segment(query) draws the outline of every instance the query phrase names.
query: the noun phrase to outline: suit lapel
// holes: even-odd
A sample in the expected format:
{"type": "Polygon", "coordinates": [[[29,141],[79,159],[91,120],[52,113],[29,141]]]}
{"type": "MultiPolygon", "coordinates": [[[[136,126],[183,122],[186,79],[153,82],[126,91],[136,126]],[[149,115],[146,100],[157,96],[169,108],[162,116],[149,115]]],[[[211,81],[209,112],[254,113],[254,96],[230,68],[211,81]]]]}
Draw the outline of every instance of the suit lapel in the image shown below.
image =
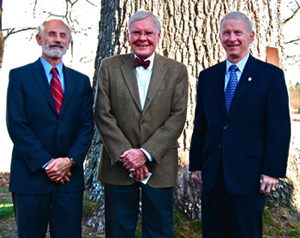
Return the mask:
{"type": "Polygon", "coordinates": [[[153,100],[164,78],[167,71],[166,62],[163,57],[155,53],[155,56],[153,69],[150,83],[149,87],[145,104],[144,109],[145,112],[153,100]]]}
{"type": "Polygon", "coordinates": [[[226,65],[226,61],[222,62],[218,65],[218,68],[214,69],[214,72],[215,74],[212,79],[212,85],[214,93],[216,100],[217,106],[218,104],[220,114],[223,119],[225,119],[226,118],[225,101],[224,93],[225,81],[226,65]]]}
{"type": "Polygon", "coordinates": [[[63,101],[60,115],[62,115],[64,112],[70,99],[72,94],[73,94],[74,86],[74,80],[72,80],[74,76],[72,75],[72,71],[68,68],[64,66],[63,65],[64,80],[65,86],[64,97],[63,101]]]}
{"type": "Polygon", "coordinates": [[[255,77],[254,73],[256,70],[256,59],[254,58],[250,55],[242,74],[234,95],[228,115],[229,118],[234,112],[237,108],[245,96],[246,96],[247,92],[252,86],[255,81],[255,77]]]}
{"type": "Polygon", "coordinates": [[[121,70],[123,74],[124,79],[127,85],[131,95],[135,103],[139,109],[141,111],[142,111],[140,99],[139,94],[138,83],[137,83],[135,67],[134,60],[134,55],[132,54],[128,54],[126,58],[123,61],[123,63],[125,64],[121,65],[121,70]]]}
{"type": "Polygon", "coordinates": [[[40,60],[38,60],[34,63],[33,68],[33,76],[36,82],[39,86],[41,90],[45,96],[48,102],[54,113],[56,113],[56,111],[53,99],[50,88],[47,78],[45,74],[45,71],[42,64],[41,64],[40,60]]]}

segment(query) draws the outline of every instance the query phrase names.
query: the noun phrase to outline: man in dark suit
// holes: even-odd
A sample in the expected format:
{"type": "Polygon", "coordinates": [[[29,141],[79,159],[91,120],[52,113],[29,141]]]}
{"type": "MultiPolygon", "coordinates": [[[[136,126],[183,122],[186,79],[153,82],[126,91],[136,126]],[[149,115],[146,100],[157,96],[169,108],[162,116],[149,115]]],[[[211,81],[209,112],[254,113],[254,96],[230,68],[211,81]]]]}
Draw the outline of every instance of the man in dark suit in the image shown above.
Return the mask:
{"type": "Polygon", "coordinates": [[[135,237],[135,230],[138,218],[139,210],[140,192],[142,205],[142,238],[165,237],[173,237],[173,188],[177,183],[178,165],[177,140],[181,133],[185,122],[187,106],[188,77],[186,67],[178,62],[161,56],[154,52],[161,36],[161,29],[159,21],[150,11],[138,11],[129,18],[127,38],[134,53],[119,55],[104,59],[101,64],[98,79],[98,90],[95,108],[95,121],[104,145],[100,159],[99,176],[100,181],[104,183],[105,189],[105,220],[106,238],[135,237]]]}
{"type": "Polygon", "coordinates": [[[202,184],[202,215],[203,237],[253,238],[262,237],[262,217],[266,196],[277,188],[279,176],[285,178],[290,138],[290,123],[288,95],[283,71],[275,66],[255,59],[249,52],[249,45],[254,41],[254,34],[251,23],[247,16],[239,12],[233,12],[226,15],[220,23],[220,40],[227,56],[227,60],[202,71],[199,77],[197,93],[197,103],[195,115],[194,130],[192,138],[190,154],[190,169],[192,173],[192,178],[202,184]]]}
{"type": "Polygon", "coordinates": [[[62,62],[62,56],[67,52],[71,39],[71,32],[68,26],[60,20],[50,20],[42,24],[36,37],[37,42],[42,48],[42,56],[36,62],[11,70],[9,76],[9,83],[7,95],[7,128],[14,145],[12,154],[10,182],[9,188],[12,193],[15,214],[19,238],[44,238],[47,230],[48,222],[50,225],[51,238],[81,238],[81,224],[84,183],[83,174],[83,163],[91,142],[93,131],[93,119],[92,112],[93,96],[89,78],[85,75],[64,66],[62,62]],[[56,67],[56,71],[50,71],[56,67]]]}

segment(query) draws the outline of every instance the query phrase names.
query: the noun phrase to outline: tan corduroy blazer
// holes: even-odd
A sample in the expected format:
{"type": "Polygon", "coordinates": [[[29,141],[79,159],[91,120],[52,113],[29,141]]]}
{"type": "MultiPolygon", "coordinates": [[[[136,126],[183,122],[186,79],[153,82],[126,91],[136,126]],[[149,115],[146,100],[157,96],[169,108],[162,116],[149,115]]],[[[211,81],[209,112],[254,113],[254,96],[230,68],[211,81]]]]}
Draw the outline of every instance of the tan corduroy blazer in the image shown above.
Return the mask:
{"type": "Polygon", "coordinates": [[[100,161],[98,179],[104,183],[122,185],[128,185],[134,183],[133,179],[129,177],[129,172],[123,167],[122,163],[118,162],[122,153],[131,148],[142,148],[148,151],[153,157],[153,162],[147,162],[148,170],[153,174],[148,183],[151,187],[171,187],[177,184],[178,169],[177,140],[183,129],[186,117],[188,92],[188,76],[186,67],[182,64],[174,60],[155,54],[153,70],[150,84],[145,104],[142,110],[140,101],[133,54],[126,54],[107,58],[102,61],[98,77],[98,83],[95,110],[95,121],[103,142],[100,161]]]}

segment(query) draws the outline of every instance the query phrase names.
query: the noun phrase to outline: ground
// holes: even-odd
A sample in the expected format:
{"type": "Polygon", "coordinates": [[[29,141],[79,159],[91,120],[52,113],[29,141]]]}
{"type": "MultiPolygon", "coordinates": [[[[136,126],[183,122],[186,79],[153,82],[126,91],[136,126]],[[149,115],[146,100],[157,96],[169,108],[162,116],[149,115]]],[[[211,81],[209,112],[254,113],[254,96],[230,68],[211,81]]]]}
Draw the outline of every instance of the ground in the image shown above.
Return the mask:
{"type": "MultiPolygon", "coordinates": [[[[264,233],[263,238],[300,238],[300,213],[278,206],[274,207],[267,206],[265,209],[263,221],[264,225],[264,233]]],[[[15,238],[17,237],[15,220],[13,214],[13,208],[11,202],[11,195],[8,191],[8,187],[9,173],[0,173],[0,238],[15,238]],[[4,217],[3,216],[5,209],[11,214],[4,217]],[[6,202],[10,206],[6,209],[5,206],[6,202]]],[[[186,218],[183,213],[175,210],[174,221],[174,238],[201,238],[201,221],[197,220],[191,221],[186,218]]],[[[83,227],[83,234],[82,238],[98,238],[103,237],[94,229],[86,225],[86,219],[83,217],[82,229],[83,227]]],[[[142,237],[139,230],[137,237],[138,238],[142,237]]],[[[90,202],[85,201],[84,204],[88,204],[90,202]]],[[[46,238],[50,238],[49,234],[47,234],[46,238]]]]}

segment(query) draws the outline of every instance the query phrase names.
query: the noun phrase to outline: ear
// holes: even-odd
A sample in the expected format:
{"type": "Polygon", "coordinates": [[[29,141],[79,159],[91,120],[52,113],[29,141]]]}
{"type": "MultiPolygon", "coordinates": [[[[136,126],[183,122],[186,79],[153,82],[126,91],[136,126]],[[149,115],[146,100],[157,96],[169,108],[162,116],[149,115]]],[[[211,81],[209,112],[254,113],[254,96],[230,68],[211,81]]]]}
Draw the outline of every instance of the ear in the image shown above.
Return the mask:
{"type": "Polygon", "coordinates": [[[255,33],[253,30],[250,34],[249,38],[249,42],[250,44],[254,41],[255,33]]]}
{"type": "Polygon", "coordinates": [[[66,46],[67,48],[68,50],[71,43],[71,40],[69,40],[66,46]]]}
{"type": "Polygon", "coordinates": [[[158,34],[158,38],[157,42],[159,42],[161,37],[161,31],[159,31],[158,34]]]}
{"type": "Polygon", "coordinates": [[[126,33],[126,37],[128,42],[130,43],[129,30],[127,28],[126,33]]]}
{"type": "Polygon", "coordinates": [[[41,46],[42,44],[42,37],[41,36],[37,34],[36,36],[36,40],[39,45],[41,46]]]}

